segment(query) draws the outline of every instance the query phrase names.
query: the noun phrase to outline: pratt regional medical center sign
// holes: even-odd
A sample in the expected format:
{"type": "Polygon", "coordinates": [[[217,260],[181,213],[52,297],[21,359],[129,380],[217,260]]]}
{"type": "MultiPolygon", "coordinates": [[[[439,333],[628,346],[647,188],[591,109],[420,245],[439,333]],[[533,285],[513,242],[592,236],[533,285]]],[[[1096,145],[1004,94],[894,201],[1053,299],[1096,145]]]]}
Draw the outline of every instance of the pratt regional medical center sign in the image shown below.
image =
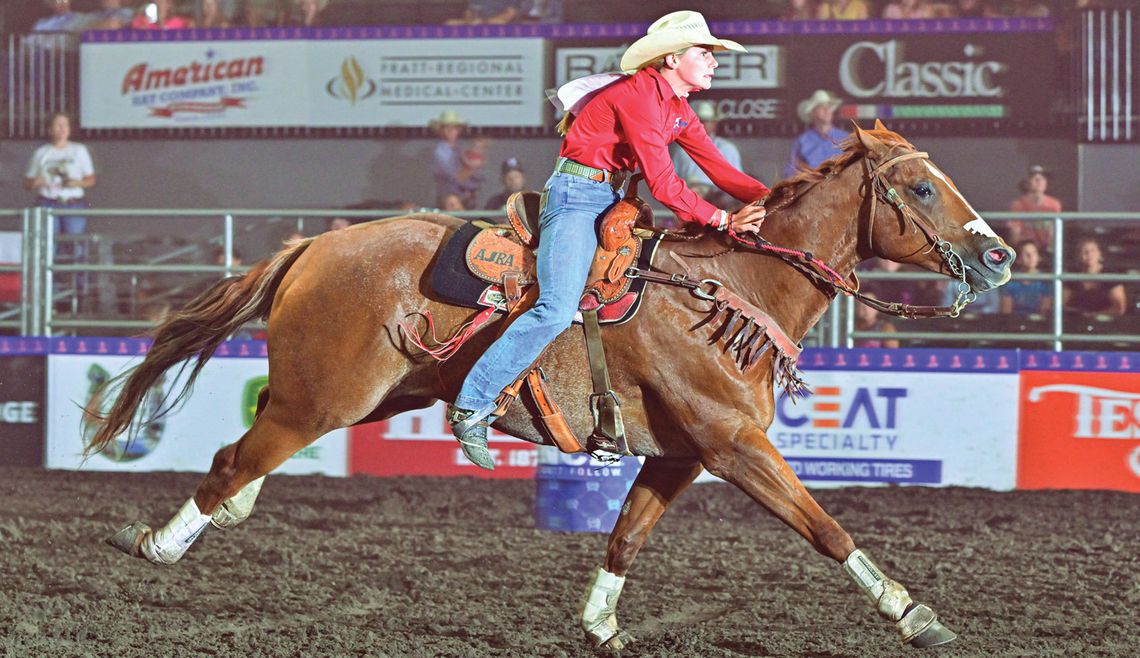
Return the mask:
{"type": "Polygon", "coordinates": [[[80,53],[81,121],[85,128],[311,127],[422,127],[444,110],[454,110],[473,124],[483,126],[544,126],[544,41],[538,38],[438,39],[368,38],[369,30],[258,30],[192,31],[163,35],[122,31],[85,38],[80,53]]]}

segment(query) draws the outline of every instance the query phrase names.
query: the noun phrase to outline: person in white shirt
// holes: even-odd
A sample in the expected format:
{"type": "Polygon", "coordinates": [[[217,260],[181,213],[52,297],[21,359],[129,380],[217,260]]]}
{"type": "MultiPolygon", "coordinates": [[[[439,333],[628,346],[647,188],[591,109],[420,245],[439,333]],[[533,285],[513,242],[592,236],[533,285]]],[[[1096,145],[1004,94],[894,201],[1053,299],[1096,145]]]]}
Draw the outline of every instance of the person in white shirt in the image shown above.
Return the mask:
{"type": "MultiPolygon", "coordinates": [[[[94,186],[96,181],[94,165],[89,151],[83,144],[70,141],[71,127],[70,117],[65,113],[56,113],[49,119],[48,128],[50,142],[36,149],[28,163],[23,186],[36,194],[35,205],[42,207],[71,209],[87,207],[86,191],[94,186]]],[[[72,235],[83,234],[86,228],[86,217],[75,215],[56,216],[54,231],[72,235]]]]}
{"type": "MultiPolygon", "coordinates": [[[[676,173],[697,194],[716,205],[731,205],[718,188],[685,150],[674,144],[671,148],[671,156],[676,173]]],[[[720,136],[716,132],[720,118],[714,102],[709,100],[694,100],[690,104],[717,149],[736,170],[743,170],[739,149],[732,141],[720,136]]]]}

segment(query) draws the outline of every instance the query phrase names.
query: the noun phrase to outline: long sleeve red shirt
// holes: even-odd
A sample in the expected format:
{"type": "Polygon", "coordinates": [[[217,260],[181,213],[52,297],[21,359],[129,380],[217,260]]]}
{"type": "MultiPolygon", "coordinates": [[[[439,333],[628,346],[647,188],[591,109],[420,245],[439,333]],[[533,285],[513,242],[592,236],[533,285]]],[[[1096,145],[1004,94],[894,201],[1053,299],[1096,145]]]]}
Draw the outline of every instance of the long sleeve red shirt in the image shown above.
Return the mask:
{"type": "Polygon", "coordinates": [[[560,156],[600,169],[633,171],[640,168],[653,196],[683,220],[707,224],[715,222],[718,209],[688,188],[675,172],[668,149],[669,144],[677,141],[718,187],[744,203],[755,201],[769,193],[767,186],[734,168],[718,151],[686,99],[678,97],[657,69],[646,68],[601,90],[578,114],[561,146],[560,156]]]}

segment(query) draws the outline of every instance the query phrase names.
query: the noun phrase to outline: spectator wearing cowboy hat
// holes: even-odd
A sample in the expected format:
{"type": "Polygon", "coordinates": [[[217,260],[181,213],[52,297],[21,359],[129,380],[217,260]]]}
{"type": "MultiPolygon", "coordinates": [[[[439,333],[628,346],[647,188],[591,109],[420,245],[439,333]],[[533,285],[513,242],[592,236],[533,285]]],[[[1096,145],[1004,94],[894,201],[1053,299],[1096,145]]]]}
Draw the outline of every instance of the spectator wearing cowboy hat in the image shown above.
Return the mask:
{"type": "MultiPolygon", "coordinates": [[[[677,174],[696,193],[713,203],[728,201],[708,176],[685,150],[675,143],[671,148],[673,164],[677,174]]],[[[739,148],[729,140],[716,134],[719,118],[715,103],[708,100],[697,100],[689,103],[717,149],[729,164],[739,171],[743,169],[739,148]]]]}
{"type": "Polygon", "coordinates": [[[690,94],[711,88],[718,62],[712,53],[723,50],[745,51],[740,44],[712,36],[702,14],[692,11],[677,11],[660,18],[621,56],[621,74],[599,74],[569,82],[553,94],[552,101],[568,115],[559,126],[564,138],[553,173],[544,187],[545,204],[539,219],[541,235],[536,258],[539,296],[533,307],[518,316],[472,367],[454,403],[448,407],[448,419],[466,457],[483,468],[494,469],[494,462],[487,447],[487,428],[495,419],[496,399],[573,320],[597,244],[596,223],[621,197],[621,187],[628,172],[640,169],[653,196],[683,220],[716,230],[754,231],[764,219],[764,208],[750,203],[767,195],[768,187],[734,168],[717,149],[687,101],[690,94]],[[689,189],[674,171],[667,147],[677,141],[709,175],[714,183],[748,205],[734,214],[716,207],[689,189]]]}
{"type": "MultiPolygon", "coordinates": [[[[1009,208],[1010,212],[1035,213],[1062,213],[1062,205],[1060,200],[1047,194],[1050,174],[1042,165],[1034,165],[1028,168],[1026,176],[1019,184],[1022,194],[1012,201],[1009,208]]],[[[1053,240],[1052,223],[1047,220],[1010,220],[1006,224],[1011,244],[1030,239],[1047,250],[1051,248],[1053,240]]]]}
{"type": "Polygon", "coordinates": [[[444,110],[438,118],[431,121],[428,126],[441,137],[434,151],[434,162],[433,171],[437,184],[436,199],[442,199],[451,194],[459,196],[466,208],[475,207],[475,197],[483,182],[481,170],[485,164],[486,140],[476,140],[470,148],[462,149],[459,141],[468,123],[452,110],[444,110]]]}
{"type": "Polygon", "coordinates": [[[517,157],[509,157],[501,164],[501,179],[503,187],[502,191],[489,198],[484,207],[488,210],[503,210],[510,196],[525,189],[526,183],[525,173],[517,157]]]}
{"type": "Polygon", "coordinates": [[[847,137],[847,133],[833,126],[835,109],[843,102],[826,90],[818,89],[808,98],[798,104],[797,113],[801,121],[811,126],[794,141],[784,172],[784,177],[789,177],[803,169],[815,169],[826,160],[842,153],[838,145],[847,137]]]}

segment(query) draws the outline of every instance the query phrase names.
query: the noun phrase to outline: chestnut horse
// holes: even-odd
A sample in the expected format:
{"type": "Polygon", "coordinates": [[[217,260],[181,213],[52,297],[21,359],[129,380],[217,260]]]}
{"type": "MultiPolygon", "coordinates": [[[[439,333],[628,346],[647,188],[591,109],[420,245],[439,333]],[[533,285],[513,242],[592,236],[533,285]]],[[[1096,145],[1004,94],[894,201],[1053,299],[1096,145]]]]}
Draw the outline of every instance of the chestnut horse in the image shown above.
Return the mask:
{"type": "MultiPolygon", "coordinates": [[[[438,252],[464,222],[438,214],[418,214],[368,223],[295,243],[243,276],[226,278],[159,326],[145,361],[127,374],[114,406],[97,423],[87,452],[98,451],[131,426],[147,390],[168,369],[188,359],[194,376],[225,337],[247,322],[268,317],[269,382],[255,423],[238,441],[221,449],[194,495],[167,525],[157,530],[136,522],[108,540],[123,551],[166,565],[176,561],[211,520],[216,527],[229,527],[248,517],[264,476],[299,450],[329,431],[454,399],[467,370],[496,334],[494,326],[477,333],[453,357],[439,365],[409,343],[397,328],[400,322],[430,313],[440,327],[458,327],[473,312],[435,299],[427,281],[438,252]]],[[[625,576],[656,522],[703,469],[735,485],[806,539],[819,553],[841,564],[883,617],[895,624],[901,640],[920,647],[954,639],[927,606],[913,602],[901,584],[884,576],[808,492],[765,435],[774,415],[773,349],[744,372],[732,355],[707,344],[714,325],[696,327],[709,312],[709,302],[681,287],[648,284],[641,312],[631,321],[602,331],[614,387],[622,402],[630,450],[646,459],[610,536],[604,563],[594,574],[579,620],[594,645],[617,651],[631,640],[618,626],[615,611],[625,576]]],[[[777,185],[765,203],[770,212],[762,233],[773,243],[809,252],[847,280],[859,262],[877,256],[954,276],[975,292],[1005,284],[1014,254],[967,203],[950,179],[903,138],[877,124],[875,130],[855,130],[838,157],[777,185]]],[[[711,279],[771,315],[793,341],[799,341],[827,309],[837,290],[784,261],[724,233],[709,232],[689,241],[665,241],[658,250],[656,269],[676,272],[686,262],[694,280],[711,279]]],[[[588,436],[594,423],[587,401],[592,388],[584,344],[575,331],[564,334],[540,357],[550,390],[577,436],[588,436]]],[[[509,434],[538,444],[546,441],[525,405],[516,403],[494,426],[509,434]]]]}

